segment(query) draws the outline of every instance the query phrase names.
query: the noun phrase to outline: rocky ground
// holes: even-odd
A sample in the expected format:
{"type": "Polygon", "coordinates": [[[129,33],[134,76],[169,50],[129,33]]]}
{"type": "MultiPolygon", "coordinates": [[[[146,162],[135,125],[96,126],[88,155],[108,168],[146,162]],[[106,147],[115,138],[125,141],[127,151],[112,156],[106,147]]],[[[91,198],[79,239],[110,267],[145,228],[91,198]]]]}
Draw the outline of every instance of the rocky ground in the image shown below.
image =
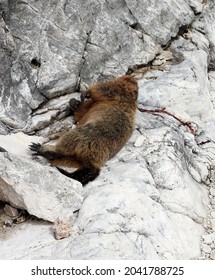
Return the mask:
{"type": "Polygon", "coordinates": [[[1,246],[0,259],[215,259],[215,108],[215,15],[215,1],[189,0],[160,1],[158,6],[156,0],[80,1],[50,0],[45,3],[36,0],[14,1],[2,0],[0,4],[1,15],[0,22],[0,148],[0,242],[1,246]],[[135,131],[126,146],[106,164],[98,178],[83,188],[80,183],[63,176],[53,167],[33,157],[28,149],[29,143],[53,141],[65,130],[73,126],[73,118],[67,115],[67,105],[70,98],[79,96],[81,90],[96,81],[106,80],[126,73],[133,75],[138,79],[139,87],[138,108],[135,131]]]}

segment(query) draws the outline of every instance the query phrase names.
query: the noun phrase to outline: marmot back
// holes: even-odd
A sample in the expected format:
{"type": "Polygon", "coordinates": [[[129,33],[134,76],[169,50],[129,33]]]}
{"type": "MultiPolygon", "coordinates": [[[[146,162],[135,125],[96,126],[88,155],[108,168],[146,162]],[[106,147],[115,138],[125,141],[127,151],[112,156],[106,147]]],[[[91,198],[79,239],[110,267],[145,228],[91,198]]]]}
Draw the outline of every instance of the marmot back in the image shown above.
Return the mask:
{"type": "Polygon", "coordinates": [[[125,75],[115,80],[106,82],[98,83],[93,85],[81,95],[81,101],[72,98],[69,103],[70,109],[77,124],[76,128],[70,130],[61,136],[55,146],[47,145],[43,145],[32,143],[30,148],[37,155],[42,156],[49,160],[52,164],[62,166],[75,167],[79,168],[75,172],[70,173],[58,167],[60,172],[69,177],[80,181],[83,185],[93,180],[99,175],[100,169],[103,165],[123,147],[130,137],[134,128],[134,123],[137,106],[137,97],[138,89],[137,82],[130,76],[125,75]]]}

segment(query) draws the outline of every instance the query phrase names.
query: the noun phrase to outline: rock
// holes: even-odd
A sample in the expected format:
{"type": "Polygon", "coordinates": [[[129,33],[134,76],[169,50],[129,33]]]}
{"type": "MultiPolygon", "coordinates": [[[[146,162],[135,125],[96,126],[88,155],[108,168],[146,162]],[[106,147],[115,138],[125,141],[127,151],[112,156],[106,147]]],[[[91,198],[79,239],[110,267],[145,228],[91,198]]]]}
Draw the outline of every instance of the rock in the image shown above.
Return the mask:
{"type": "Polygon", "coordinates": [[[7,152],[7,153],[16,155],[22,157],[32,159],[32,156],[28,147],[31,143],[32,142],[36,142],[42,143],[45,139],[41,137],[36,136],[32,136],[30,137],[27,135],[21,132],[17,132],[19,133],[15,133],[8,135],[0,135],[0,147],[5,149],[7,152]]]}
{"type": "MultiPolygon", "coordinates": [[[[202,233],[201,226],[197,224],[189,218],[183,215],[165,211],[165,205],[161,202],[155,200],[153,194],[149,195],[151,188],[136,174],[140,174],[137,169],[134,173],[135,168],[129,172],[129,168],[125,166],[123,170],[121,165],[121,171],[123,179],[112,184],[110,182],[101,188],[94,188],[86,199],[79,213],[79,215],[74,225],[74,229],[81,233],[80,239],[90,245],[86,247],[80,246],[77,241],[72,243],[72,249],[70,253],[72,258],[76,257],[81,259],[85,256],[92,258],[108,258],[108,255],[114,252],[114,258],[131,258],[131,256],[136,259],[148,259],[153,258],[158,259],[162,259],[165,252],[169,251],[174,258],[190,258],[192,254],[198,256],[199,250],[195,244],[202,233]],[[98,251],[95,245],[95,241],[99,238],[102,245],[98,251]],[[183,236],[187,235],[190,230],[193,232],[192,237],[183,239],[183,236]],[[188,242],[187,245],[190,249],[185,249],[186,245],[182,246],[181,241],[188,242]],[[98,201],[96,209],[92,207],[94,201],[98,201]],[[107,234],[112,241],[105,240],[107,234]],[[181,227],[174,228],[179,222],[181,227]],[[174,241],[170,240],[171,235],[174,241]],[[129,250],[124,250],[128,246],[129,250]],[[120,244],[117,240],[121,240],[120,244]],[[130,174],[133,173],[133,178],[130,174]]],[[[114,179],[114,173],[119,170],[111,170],[110,174],[114,179]]]]}
{"type": "Polygon", "coordinates": [[[98,1],[88,0],[85,5],[77,0],[70,2],[50,0],[45,5],[37,1],[16,2],[12,7],[9,1],[3,1],[0,7],[3,15],[0,22],[2,43],[1,60],[3,66],[0,70],[3,96],[1,109],[5,122],[16,120],[16,125],[23,128],[32,111],[48,99],[71,92],[97,81],[124,74],[130,66],[146,64],[154,59],[161,50],[161,46],[167,44],[171,38],[176,36],[179,31],[180,26],[187,25],[193,22],[195,16],[192,10],[201,11],[202,7],[200,2],[177,0],[172,3],[162,0],[161,5],[157,6],[155,0],[134,2],[124,1],[102,0],[98,1]],[[19,109],[16,105],[17,95],[19,100],[19,109]],[[8,111],[4,110],[8,105],[8,111]],[[20,21],[20,17],[25,19],[20,21]]]}
{"type": "Polygon", "coordinates": [[[55,121],[37,132],[37,135],[41,136],[46,137],[51,140],[58,138],[66,131],[67,131],[73,127],[74,125],[74,119],[71,117],[67,117],[67,118],[61,121],[55,121]]]}
{"type": "Polygon", "coordinates": [[[212,104],[209,93],[207,74],[205,67],[203,66],[207,64],[207,55],[204,51],[196,50],[188,53],[184,61],[176,65],[170,67],[170,69],[164,72],[155,80],[142,80],[139,84],[140,87],[139,102],[145,106],[151,106],[157,108],[165,108],[171,112],[180,112],[180,115],[176,115],[184,121],[191,121],[187,118],[187,114],[191,117],[193,122],[201,123],[199,121],[209,121],[214,117],[214,113],[212,104]],[[187,80],[183,80],[185,74],[187,80]],[[205,102],[203,108],[202,107],[202,102],[205,102]],[[182,82],[185,86],[181,86],[182,82]],[[199,116],[203,118],[202,120],[199,116]]]}
{"type": "MultiPolygon", "coordinates": [[[[91,17],[87,27],[88,38],[86,38],[86,47],[83,55],[84,59],[84,63],[80,73],[81,83],[82,88],[87,85],[97,81],[124,74],[131,65],[138,65],[146,63],[152,60],[161,49],[159,45],[151,38],[150,33],[144,32],[141,25],[131,9],[130,4],[126,1],[114,1],[100,1],[99,5],[94,1],[93,13],[97,16],[91,17]],[[139,54],[138,56],[136,55],[137,49],[139,54]]],[[[74,3],[69,3],[67,6],[67,10],[70,14],[70,16],[74,16],[74,3]]],[[[80,1],[76,1],[79,3],[75,3],[76,7],[81,5],[80,1]]],[[[93,10],[88,10],[87,14],[91,14],[93,10]]],[[[138,5],[138,9],[143,11],[142,7],[138,5]]],[[[85,19],[89,17],[85,15],[85,19]]]]}
{"type": "Polygon", "coordinates": [[[73,124],[73,119],[67,115],[70,115],[68,106],[69,102],[72,98],[80,98],[80,93],[70,93],[51,100],[47,102],[43,105],[37,110],[35,110],[34,114],[29,119],[23,131],[26,133],[35,133],[37,130],[37,134],[47,136],[51,134],[58,133],[63,128],[64,130],[69,126],[65,124],[70,122],[69,129],[73,124]]]}
{"type": "Polygon", "coordinates": [[[81,194],[82,188],[81,184],[79,182],[73,181],[59,174],[59,172],[53,168],[36,163],[28,159],[24,159],[14,155],[10,155],[11,160],[9,160],[0,154],[1,161],[0,172],[1,183],[0,184],[0,200],[8,202],[16,208],[25,209],[31,214],[48,221],[53,221],[58,218],[72,218],[74,211],[78,210],[81,206],[83,198],[81,194]],[[38,173],[38,177],[34,175],[38,173]]]}
{"type": "Polygon", "coordinates": [[[18,210],[15,208],[7,204],[6,204],[4,208],[4,210],[5,214],[9,216],[10,217],[14,217],[18,216],[18,210]]]}
{"type": "Polygon", "coordinates": [[[42,114],[36,115],[31,118],[30,123],[31,130],[35,131],[36,130],[40,130],[48,126],[52,121],[57,116],[58,112],[57,110],[51,110],[42,114]]]}
{"type": "Polygon", "coordinates": [[[12,7],[7,0],[1,6],[4,16],[0,21],[2,44],[1,56],[2,66],[0,72],[2,78],[1,82],[3,86],[1,108],[2,116],[5,124],[17,120],[13,126],[24,127],[28,118],[32,111],[47,99],[73,91],[81,86],[112,76],[123,74],[131,64],[141,64],[149,61],[159,52],[160,46],[153,41],[149,35],[143,35],[143,31],[138,31],[129,26],[136,23],[128,9],[126,3],[121,4],[117,3],[116,9],[112,9],[111,5],[115,3],[89,1],[86,6],[78,0],[71,2],[49,0],[45,6],[37,1],[15,3],[12,7]],[[16,106],[16,99],[17,95],[19,100],[19,107],[16,106]],[[136,55],[136,51],[141,52],[140,56],[136,55]],[[21,22],[19,18],[26,18],[21,22]],[[3,109],[8,107],[7,112],[3,109]],[[85,20],[83,25],[83,15],[85,20]],[[56,9],[52,9],[56,5],[56,9]]]}
{"type": "Polygon", "coordinates": [[[71,221],[69,220],[60,220],[59,218],[54,221],[54,233],[55,237],[57,240],[69,237],[71,233],[71,221]]]}
{"type": "MultiPolygon", "coordinates": [[[[13,134],[11,138],[7,143],[7,147],[12,147],[10,151],[8,152],[9,156],[5,156],[5,153],[0,152],[0,200],[10,203],[14,207],[27,210],[29,213],[45,220],[52,221],[52,222],[58,218],[64,219],[62,218],[73,219],[73,212],[78,210],[81,206],[83,200],[82,193],[82,187],[80,183],[63,176],[55,169],[32,160],[29,156],[25,156],[26,152],[22,154],[22,149],[19,150],[19,146],[14,139],[19,139],[21,136],[29,142],[33,141],[34,137],[23,136],[23,134],[19,134],[15,136],[13,134]],[[14,148],[16,146],[16,153],[11,152],[14,148]]],[[[0,141],[0,146],[4,145],[4,140],[1,144],[1,139],[10,138],[10,136],[1,136],[0,141]]],[[[26,145],[25,147],[26,151],[28,148],[26,145]]]]}
{"type": "Polygon", "coordinates": [[[129,2],[131,1],[126,1],[130,11],[136,20],[147,34],[148,34],[157,42],[162,45],[165,45],[171,38],[176,36],[179,30],[179,26],[188,24],[194,19],[194,15],[192,10],[187,2],[182,0],[175,1],[170,3],[170,2],[166,0],[162,0],[159,6],[156,6],[157,1],[155,0],[149,1],[137,1],[129,2]],[[171,23],[171,31],[169,27],[171,23]]]}

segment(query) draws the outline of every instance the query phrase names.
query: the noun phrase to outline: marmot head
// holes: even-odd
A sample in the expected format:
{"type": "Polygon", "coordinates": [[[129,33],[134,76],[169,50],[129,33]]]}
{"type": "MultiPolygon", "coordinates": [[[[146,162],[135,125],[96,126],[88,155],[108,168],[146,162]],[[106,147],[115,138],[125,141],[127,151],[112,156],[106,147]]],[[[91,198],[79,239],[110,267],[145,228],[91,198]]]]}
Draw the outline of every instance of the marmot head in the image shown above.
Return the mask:
{"type": "Polygon", "coordinates": [[[124,102],[128,102],[131,104],[136,104],[137,97],[138,93],[138,85],[136,81],[133,77],[126,75],[124,75],[114,80],[105,82],[98,83],[93,85],[85,92],[85,96],[88,96],[90,99],[91,93],[92,91],[97,92],[99,92],[100,95],[106,97],[104,98],[111,101],[124,102]]]}

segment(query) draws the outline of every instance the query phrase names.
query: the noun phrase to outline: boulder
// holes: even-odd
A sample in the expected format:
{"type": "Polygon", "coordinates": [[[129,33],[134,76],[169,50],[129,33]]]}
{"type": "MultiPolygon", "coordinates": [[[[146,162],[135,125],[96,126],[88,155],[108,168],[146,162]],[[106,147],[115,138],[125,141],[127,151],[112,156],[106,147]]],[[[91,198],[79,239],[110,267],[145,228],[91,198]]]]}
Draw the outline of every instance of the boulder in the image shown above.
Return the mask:
{"type": "Polygon", "coordinates": [[[39,218],[49,221],[54,222],[57,218],[62,219],[73,219],[73,212],[79,210],[83,202],[82,187],[80,183],[74,180],[72,180],[60,174],[58,170],[52,167],[40,163],[30,158],[30,154],[26,157],[28,147],[25,143],[37,140],[33,137],[27,136],[21,133],[11,136],[0,136],[0,146],[7,150],[0,153],[0,200],[9,203],[14,207],[27,210],[31,214],[39,218]],[[12,152],[13,148],[17,150],[13,154],[12,152]],[[21,138],[23,142],[20,141],[21,138]]]}

